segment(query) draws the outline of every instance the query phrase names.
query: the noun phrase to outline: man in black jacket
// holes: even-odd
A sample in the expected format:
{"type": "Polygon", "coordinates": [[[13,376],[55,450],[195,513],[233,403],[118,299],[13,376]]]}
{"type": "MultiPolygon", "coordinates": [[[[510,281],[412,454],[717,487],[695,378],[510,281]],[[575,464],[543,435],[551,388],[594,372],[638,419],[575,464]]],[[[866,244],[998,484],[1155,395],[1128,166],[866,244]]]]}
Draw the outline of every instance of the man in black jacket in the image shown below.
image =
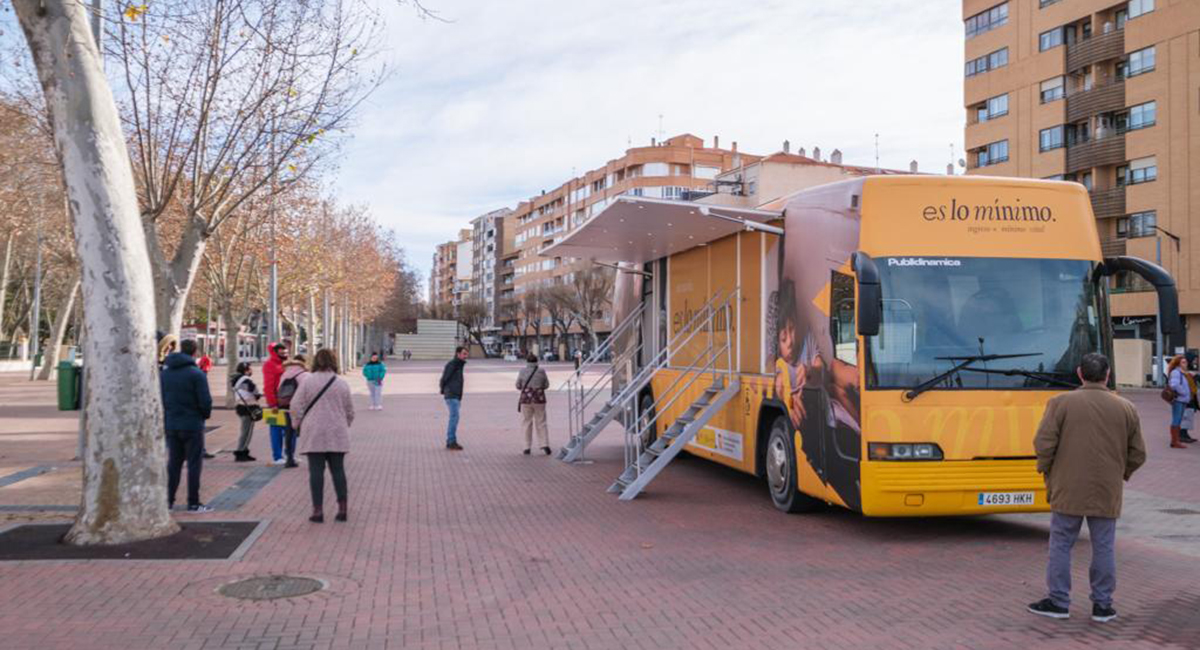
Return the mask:
{"type": "Polygon", "coordinates": [[[464,448],[458,444],[456,436],[461,401],[463,392],[464,376],[464,367],[469,354],[466,347],[460,346],[456,348],[455,357],[446,364],[439,383],[439,390],[446,403],[449,413],[446,448],[452,450],[461,450],[464,448]]]}
{"type": "Polygon", "coordinates": [[[196,365],[194,355],[197,349],[196,340],[187,339],[180,344],[180,351],[167,356],[160,377],[168,453],[168,504],[173,507],[185,458],[188,466],[188,512],[208,512],[209,508],[200,503],[200,478],[203,458],[204,438],[204,422],[211,417],[212,401],[206,376],[196,365]]]}

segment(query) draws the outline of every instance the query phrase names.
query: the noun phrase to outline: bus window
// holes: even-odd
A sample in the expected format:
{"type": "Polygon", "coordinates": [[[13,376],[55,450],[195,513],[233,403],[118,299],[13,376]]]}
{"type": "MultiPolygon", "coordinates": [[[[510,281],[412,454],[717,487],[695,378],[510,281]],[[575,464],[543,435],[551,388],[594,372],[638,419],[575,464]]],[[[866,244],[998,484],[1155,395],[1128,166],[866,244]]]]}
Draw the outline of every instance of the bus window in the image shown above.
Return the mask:
{"type": "Polygon", "coordinates": [[[837,359],[851,366],[857,366],[857,336],[855,314],[854,281],[852,277],[835,271],[832,275],[831,286],[831,308],[830,312],[831,324],[830,332],[833,338],[834,354],[837,359]]]}

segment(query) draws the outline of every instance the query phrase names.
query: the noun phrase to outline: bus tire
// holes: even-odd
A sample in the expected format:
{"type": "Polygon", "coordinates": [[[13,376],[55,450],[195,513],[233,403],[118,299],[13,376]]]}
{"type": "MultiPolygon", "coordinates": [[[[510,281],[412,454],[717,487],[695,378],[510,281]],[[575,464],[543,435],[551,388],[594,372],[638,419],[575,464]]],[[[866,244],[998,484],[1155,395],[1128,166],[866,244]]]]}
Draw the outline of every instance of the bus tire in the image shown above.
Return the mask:
{"type": "Polygon", "coordinates": [[[800,492],[798,486],[794,437],[791,427],[785,416],[776,416],[771,426],[767,440],[767,447],[764,459],[766,479],[773,503],[776,508],[787,513],[809,512],[819,505],[819,501],[800,492]]]}

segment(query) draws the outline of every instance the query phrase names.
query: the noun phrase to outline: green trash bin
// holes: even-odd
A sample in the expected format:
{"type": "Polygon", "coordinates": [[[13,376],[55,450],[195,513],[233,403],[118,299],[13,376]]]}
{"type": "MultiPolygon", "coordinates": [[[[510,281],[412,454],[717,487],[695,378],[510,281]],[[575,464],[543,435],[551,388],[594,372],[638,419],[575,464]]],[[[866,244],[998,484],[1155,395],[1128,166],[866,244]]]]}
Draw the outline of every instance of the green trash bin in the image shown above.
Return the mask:
{"type": "Polygon", "coordinates": [[[63,361],[58,364],[58,377],[57,381],[58,395],[58,410],[63,411],[75,410],[79,409],[80,375],[81,368],[68,361],[63,361]]]}

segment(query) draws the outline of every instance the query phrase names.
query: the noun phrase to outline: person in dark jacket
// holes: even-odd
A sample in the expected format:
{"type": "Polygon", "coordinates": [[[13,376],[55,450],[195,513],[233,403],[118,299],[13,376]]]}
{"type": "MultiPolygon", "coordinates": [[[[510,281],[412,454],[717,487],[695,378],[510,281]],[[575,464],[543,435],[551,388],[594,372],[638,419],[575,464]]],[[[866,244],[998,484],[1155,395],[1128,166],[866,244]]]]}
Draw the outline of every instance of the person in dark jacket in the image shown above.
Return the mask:
{"type": "Polygon", "coordinates": [[[206,375],[197,367],[194,357],[197,347],[195,340],[187,339],[180,344],[179,351],[166,357],[160,378],[164,413],[164,423],[168,452],[168,507],[173,507],[183,465],[186,459],[188,470],[187,496],[189,512],[208,512],[210,508],[200,503],[200,480],[203,460],[204,422],[211,417],[212,401],[206,375]]]}
{"type": "Polygon", "coordinates": [[[462,446],[458,444],[456,434],[464,383],[464,369],[469,353],[466,347],[460,346],[456,348],[455,357],[446,364],[439,383],[439,390],[446,403],[449,413],[446,448],[452,450],[463,450],[462,446]]]}

